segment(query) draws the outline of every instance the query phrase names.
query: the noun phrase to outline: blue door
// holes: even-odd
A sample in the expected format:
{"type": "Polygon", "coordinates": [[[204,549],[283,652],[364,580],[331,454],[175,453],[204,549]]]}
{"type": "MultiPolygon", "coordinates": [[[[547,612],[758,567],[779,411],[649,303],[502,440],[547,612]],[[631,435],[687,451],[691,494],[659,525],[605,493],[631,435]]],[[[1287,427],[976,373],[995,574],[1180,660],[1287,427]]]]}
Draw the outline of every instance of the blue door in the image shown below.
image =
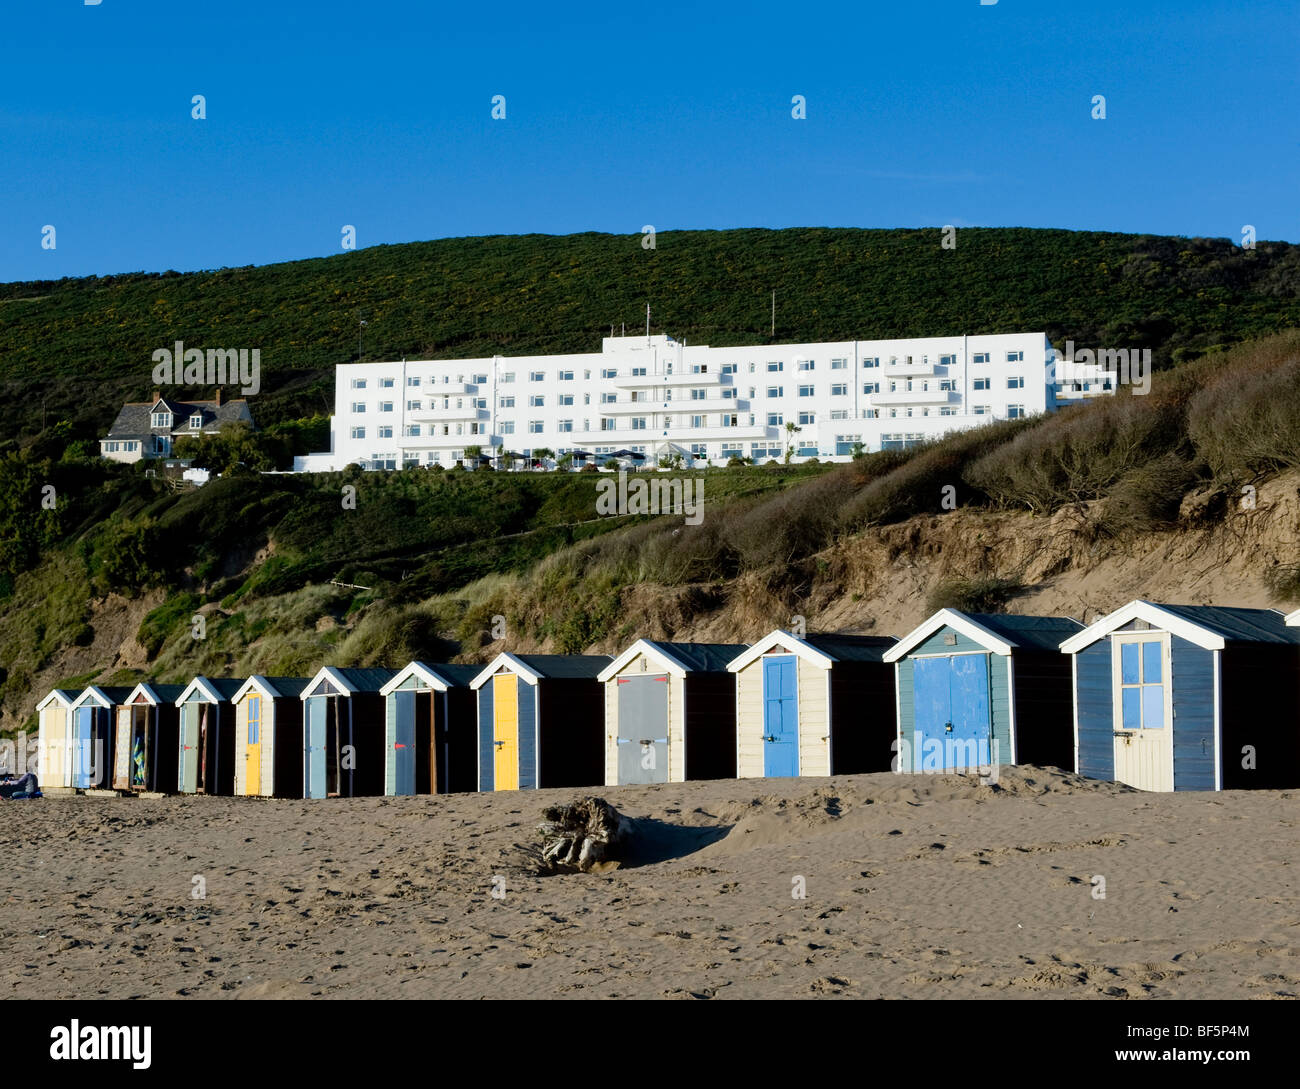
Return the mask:
{"type": "Polygon", "coordinates": [[[769,777],[793,777],[798,775],[798,724],[796,660],[792,655],[763,659],[764,731],[764,776],[769,777]]]}
{"type": "Polygon", "coordinates": [[[913,659],[913,688],[918,749],[913,755],[913,769],[924,771],[957,770],[990,765],[991,721],[989,691],[989,660],[987,654],[967,654],[942,657],[926,657],[913,659]]]}
{"type": "Polygon", "coordinates": [[[408,690],[395,692],[395,716],[393,744],[394,750],[394,794],[400,796],[415,795],[415,773],[416,739],[415,735],[416,693],[408,690]]]}
{"type": "Polygon", "coordinates": [[[327,794],[326,769],[326,720],[327,700],[323,697],[313,697],[305,701],[304,716],[304,798],[325,798],[327,794]]]}
{"type": "Polygon", "coordinates": [[[83,706],[75,709],[72,754],[72,786],[83,789],[92,787],[92,774],[94,769],[93,732],[92,724],[93,708],[89,706],[83,706]]]}

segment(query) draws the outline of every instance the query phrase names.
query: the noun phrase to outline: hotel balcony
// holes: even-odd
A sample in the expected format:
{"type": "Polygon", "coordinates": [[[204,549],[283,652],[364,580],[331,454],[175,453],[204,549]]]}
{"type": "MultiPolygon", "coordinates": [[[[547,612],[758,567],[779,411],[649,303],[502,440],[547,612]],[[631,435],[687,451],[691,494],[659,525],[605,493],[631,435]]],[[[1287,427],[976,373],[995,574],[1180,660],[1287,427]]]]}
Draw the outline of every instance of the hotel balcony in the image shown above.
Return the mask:
{"type": "Polygon", "coordinates": [[[947,365],[938,364],[937,361],[923,361],[918,357],[913,357],[914,362],[908,362],[904,359],[896,360],[881,364],[884,374],[889,377],[931,377],[937,374],[947,373],[947,365]]]}
{"type": "Polygon", "coordinates": [[[717,387],[723,384],[721,372],[696,373],[653,374],[641,376],[620,376],[608,380],[621,389],[631,389],[699,387],[717,387]]]}
{"type": "Polygon", "coordinates": [[[662,399],[639,401],[624,400],[614,403],[605,403],[589,406],[592,410],[608,416],[664,414],[686,414],[748,412],[748,400],[715,397],[698,400],[686,398],[670,400],[662,399]]]}
{"type": "Polygon", "coordinates": [[[884,391],[870,395],[871,406],[924,405],[956,405],[961,403],[961,395],[957,391],[927,390],[901,390],[890,392],[884,391]]]}
{"type": "Polygon", "coordinates": [[[489,417],[489,410],[477,408],[471,404],[458,407],[427,406],[421,409],[408,411],[407,415],[410,420],[419,422],[428,421],[448,422],[455,421],[486,421],[489,417]]]}
{"type": "Polygon", "coordinates": [[[471,383],[463,382],[444,382],[428,379],[424,379],[419,388],[422,395],[427,397],[460,396],[471,394],[477,391],[477,386],[471,383]]]}

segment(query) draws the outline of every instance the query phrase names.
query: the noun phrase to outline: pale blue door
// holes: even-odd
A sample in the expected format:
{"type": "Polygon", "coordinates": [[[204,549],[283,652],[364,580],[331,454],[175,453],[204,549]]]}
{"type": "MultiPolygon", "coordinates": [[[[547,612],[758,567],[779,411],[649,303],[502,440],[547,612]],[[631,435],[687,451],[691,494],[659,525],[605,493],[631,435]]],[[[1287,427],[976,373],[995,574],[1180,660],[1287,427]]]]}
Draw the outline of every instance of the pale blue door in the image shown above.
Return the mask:
{"type": "Polygon", "coordinates": [[[394,795],[404,796],[415,794],[415,705],[416,693],[412,691],[397,691],[395,696],[394,763],[394,795]]]}
{"type": "Polygon", "coordinates": [[[914,755],[914,770],[959,770],[989,764],[991,730],[988,656],[983,653],[939,657],[922,657],[913,660],[913,682],[915,729],[919,736],[920,748],[914,755]]]}
{"type": "Polygon", "coordinates": [[[792,656],[763,659],[764,733],[764,775],[768,777],[795,777],[798,773],[798,724],[796,659],[792,656]]]}
{"type": "Polygon", "coordinates": [[[323,697],[313,697],[305,701],[304,716],[304,798],[325,798],[327,794],[326,767],[326,718],[327,700],[323,697]]]}

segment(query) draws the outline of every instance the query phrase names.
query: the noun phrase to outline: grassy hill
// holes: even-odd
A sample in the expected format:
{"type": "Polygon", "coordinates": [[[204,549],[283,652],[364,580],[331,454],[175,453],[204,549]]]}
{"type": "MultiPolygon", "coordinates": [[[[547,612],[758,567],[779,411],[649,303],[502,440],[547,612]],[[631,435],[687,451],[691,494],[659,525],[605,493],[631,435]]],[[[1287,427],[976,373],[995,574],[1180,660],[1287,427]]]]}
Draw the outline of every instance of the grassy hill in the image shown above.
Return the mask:
{"type": "Polygon", "coordinates": [[[266,378],[253,410],[260,425],[330,413],[333,404],[332,366],[358,358],[359,315],[365,318],[363,358],[469,357],[538,352],[595,351],[611,325],[640,329],[650,302],[654,329],[697,343],[754,344],[769,342],[769,291],[777,290],[776,342],[1046,330],[1058,344],[1152,348],[1159,368],[1253,337],[1300,325],[1300,246],[1265,241],[1249,252],[1229,241],[1053,230],[969,228],[958,232],[956,249],[944,250],[939,230],[797,229],[663,232],[654,250],[642,249],[640,235],[498,236],[381,246],[314,260],[196,273],[131,274],[0,285],[0,438],[30,438],[45,425],[66,418],[75,438],[92,439],[106,427],[122,400],[148,396],[153,351],[181,339],[192,347],[260,347],[266,378]]]}

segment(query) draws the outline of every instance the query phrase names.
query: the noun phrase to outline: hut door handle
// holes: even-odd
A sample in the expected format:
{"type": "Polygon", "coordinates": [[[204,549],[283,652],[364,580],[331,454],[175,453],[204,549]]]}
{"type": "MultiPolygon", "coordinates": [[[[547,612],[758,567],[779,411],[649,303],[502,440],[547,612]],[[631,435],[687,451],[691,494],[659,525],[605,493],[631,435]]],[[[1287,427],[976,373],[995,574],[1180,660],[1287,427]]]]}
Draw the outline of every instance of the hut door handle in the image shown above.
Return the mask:
{"type": "Polygon", "coordinates": [[[950,721],[945,724],[945,732],[949,734],[953,733],[954,727],[953,723],[950,721]]]}
{"type": "Polygon", "coordinates": [[[775,742],[777,739],[775,735],[767,735],[762,738],[766,742],[775,742]]]}

